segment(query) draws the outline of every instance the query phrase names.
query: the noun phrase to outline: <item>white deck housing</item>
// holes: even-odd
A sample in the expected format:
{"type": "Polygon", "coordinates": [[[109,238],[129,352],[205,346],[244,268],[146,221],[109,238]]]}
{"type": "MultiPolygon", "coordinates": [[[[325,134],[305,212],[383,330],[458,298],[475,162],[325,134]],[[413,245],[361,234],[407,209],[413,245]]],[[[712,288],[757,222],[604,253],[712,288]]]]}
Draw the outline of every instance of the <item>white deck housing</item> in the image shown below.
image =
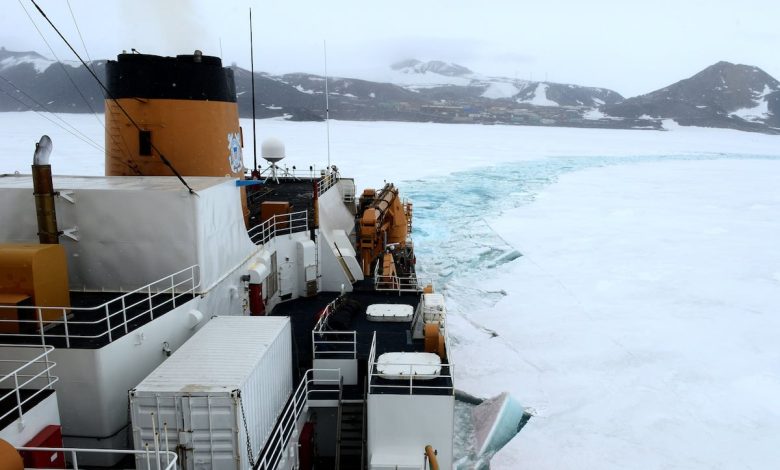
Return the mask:
{"type": "MultiPolygon", "coordinates": [[[[241,195],[233,179],[212,177],[188,177],[187,181],[198,195],[190,194],[175,177],[106,177],[54,176],[54,188],[61,193],[55,201],[58,227],[75,238],[63,235],[61,241],[68,255],[69,281],[72,290],[101,291],[126,291],[159,279],[188,266],[200,265],[201,290],[207,291],[219,281],[220,277],[245,261],[256,249],[246,233],[241,206],[241,195]]],[[[31,177],[26,175],[0,177],[0,214],[4,220],[14,222],[0,224],[0,239],[5,243],[37,243],[37,223],[31,177]]]]}

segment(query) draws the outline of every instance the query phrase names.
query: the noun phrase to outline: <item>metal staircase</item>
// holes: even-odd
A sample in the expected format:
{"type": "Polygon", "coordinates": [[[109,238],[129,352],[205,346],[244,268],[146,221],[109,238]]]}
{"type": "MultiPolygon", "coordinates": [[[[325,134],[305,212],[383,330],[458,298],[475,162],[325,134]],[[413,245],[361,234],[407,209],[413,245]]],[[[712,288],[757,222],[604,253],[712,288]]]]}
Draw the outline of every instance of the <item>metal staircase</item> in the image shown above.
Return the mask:
{"type": "Polygon", "coordinates": [[[338,470],[362,470],[363,466],[363,458],[365,447],[365,439],[364,400],[341,400],[339,407],[338,418],[336,468],[338,470]]]}

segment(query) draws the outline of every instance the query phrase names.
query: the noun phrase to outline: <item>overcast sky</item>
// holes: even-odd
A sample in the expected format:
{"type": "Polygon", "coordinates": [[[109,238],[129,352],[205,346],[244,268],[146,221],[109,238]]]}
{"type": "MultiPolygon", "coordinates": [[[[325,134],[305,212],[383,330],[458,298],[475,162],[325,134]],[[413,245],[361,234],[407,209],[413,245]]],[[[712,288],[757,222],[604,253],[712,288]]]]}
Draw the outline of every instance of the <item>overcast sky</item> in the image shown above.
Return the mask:
{"type": "MultiPolygon", "coordinates": [[[[323,40],[327,40],[329,74],[344,76],[375,76],[392,62],[407,58],[444,60],[464,65],[479,73],[605,87],[628,96],[649,92],[691,75],[719,60],[755,65],[780,79],[780,63],[778,59],[780,4],[777,0],[708,1],[556,0],[535,1],[447,0],[333,0],[329,1],[287,0],[246,1],[242,0],[69,0],[91,58],[113,58],[120,50],[134,48],[146,53],[173,55],[199,49],[210,55],[221,55],[226,63],[249,67],[248,8],[253,7],[256,69],[275,73],[301,71],[323,73],[323,40]]],[[[52,55],[22,9],[24,4],[60,59],[74,59],[28,0],[7,0],[0,21],[0,44],[11,50],[35,50],[47,56],[52,55]]],[[[78,49],[83,52],[66,0],[36,0],[78,49]]]]}

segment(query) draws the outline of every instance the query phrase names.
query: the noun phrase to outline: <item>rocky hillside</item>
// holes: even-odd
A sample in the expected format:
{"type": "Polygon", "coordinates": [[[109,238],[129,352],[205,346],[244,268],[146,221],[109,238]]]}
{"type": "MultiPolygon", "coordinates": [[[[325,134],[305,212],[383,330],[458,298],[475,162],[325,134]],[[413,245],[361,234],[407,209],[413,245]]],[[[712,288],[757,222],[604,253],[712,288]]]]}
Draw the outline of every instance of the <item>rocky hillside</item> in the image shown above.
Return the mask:
{"type": "MultiPolygon", "coordinates": [[[[621,128],[663,129],[665,119],[673,119],[683,125],[724,127],[777,134],[780,127],[780,83],[757,67],[720,62],[687,79],[648,94],[626,99],[612,90],[568,84],[530,81],[480,75],[460,65],[436,61],[425,62],[411,59],[396,63],[372,77],[354,78],[329,77],[328,86],[331,118],[347,120],[383,120],[621,128]]],[[[103,112],[103,94],[84,66],[73,63],[58,63],[35,52],[16,52],[0,49],[0,111],[103,112]]],[[[256,115],[261,118],[282,116],[294,120],[322,120],[325,115],[325,79],[321,76],[303,73],[279,75],[255,73],[256,115]]],[[[234,67],[240,116],[251,117],[251,73],[245,69],[234,67]]],[[[105,64],[104,60],[91,63],[98,76],[103,77],[105,64]]]]}
{"type": "MultiPolygon", "coordinates": [[[[16,52],[0,49],[0,111],[25,111],[31,109],[40,110],[44,109],[54,112],[102,112],[104,107],[102,90],[82,65],[70,62],[62,63],[50,60],[35,52],[16,52]],[[79,86],[74,88],[73,83],[79,86]]],[[[104,74],[105,61],[95,61],[92,65],[101,78],[104,74]]]]}
{"type": "Polygon", "coordinates": [[[461,65],[443,62],[434,60],[434,61],[423,62],[415,59],[408,59],[391,65],[391,69],[402,73],[411,74],[424,74],[429,72],[445,76],[457,77],[462,76],[469,76],[474,74],[471,70],[461,65]]]}
{"type": "Polygon", "coordinates": [[[635,118],[645,116],[656,119],[671,118],[683,125],[690,125],[710,127],[725,127],[774,133],[778,124],[780,97],[780,82],[759,68],[753,66],[734,64],[727,62],[718,62],[691,77],[650,93],[605,106],[601,110],[610,117],[635,118]]]}

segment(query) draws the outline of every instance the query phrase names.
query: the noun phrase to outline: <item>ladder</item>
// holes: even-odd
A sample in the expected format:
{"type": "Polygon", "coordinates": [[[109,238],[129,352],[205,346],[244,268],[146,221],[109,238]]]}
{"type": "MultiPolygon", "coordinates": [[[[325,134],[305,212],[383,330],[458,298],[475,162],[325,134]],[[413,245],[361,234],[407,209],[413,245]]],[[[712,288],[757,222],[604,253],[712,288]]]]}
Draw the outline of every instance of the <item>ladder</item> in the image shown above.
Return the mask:
{"type": "Polygon", "coordinates": [[[362,470],[364,447],[364,404],[363,400],[343,400],[339,402],[337,440],[336,465],[336,470],[362,470]]]}

